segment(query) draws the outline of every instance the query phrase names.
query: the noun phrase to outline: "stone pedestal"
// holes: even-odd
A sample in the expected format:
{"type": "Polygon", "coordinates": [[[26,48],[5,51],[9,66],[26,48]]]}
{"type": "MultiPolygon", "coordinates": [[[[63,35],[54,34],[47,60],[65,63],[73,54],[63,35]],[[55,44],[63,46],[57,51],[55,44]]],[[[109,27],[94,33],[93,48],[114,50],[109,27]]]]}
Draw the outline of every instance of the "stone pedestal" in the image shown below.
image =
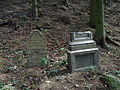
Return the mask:
{"type": "Polygon", "coordinates": [[[68,57],[68,64],[70,72],[83,71],[87,71],[90,67],[94,67],[94,68],[98,67],[98,63],[99,57],[98,52],[98,48],[96,48],[96,44],[95,41],[91,40],[93,39],[92,37],[92,33],[88,31],[89,32],[75,32],[71,33],[71,42],[69,44],[69,50],[67,51],[68,57]]]}

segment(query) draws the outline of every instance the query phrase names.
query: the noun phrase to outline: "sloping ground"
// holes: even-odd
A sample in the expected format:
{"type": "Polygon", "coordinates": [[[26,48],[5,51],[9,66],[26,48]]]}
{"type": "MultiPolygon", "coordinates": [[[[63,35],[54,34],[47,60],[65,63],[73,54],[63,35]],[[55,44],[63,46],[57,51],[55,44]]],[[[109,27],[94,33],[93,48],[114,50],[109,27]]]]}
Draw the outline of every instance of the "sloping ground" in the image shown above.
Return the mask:
{"type": "MultiPolygon", "coordinates": [[[[102,75],[98,72],[82,72],[71,74],[70,75],[66,69],[66,65],[59,66],[59,68],[59,69],[63,71],[58,74],[54,72],[53,74],[52,72],[53,77],[47,77],[49,73],[51,68],[57,68],[58,66],[51,66],[43,68],[36,67],[28,69],[24,68],[24,64],[26,61],[26,47],[24,42],[27,40],[27,36],[29,35],[30,31],[36,28],[40,30],[45,31],[44,34],[46,36],[48,43],[49,59],[49,63],[58,61],[60,62],[66,59],[66,53],[65,53],[68,45],[70,32],[75,31],[90,31],[94,32],[94,29],[90,28],[87,24],[89,19],[89,4],[88,0],[85,0],[77,1],[77,3],[70,3],[70,7],[65,7],[62,2],[62,0],[46,0],[42,2],[39,2],[39,18],[37,21],[33,21],[31,16],[31,12],[30,8],[31,4],[26,0],[2,0],[4,1],[0,1],[0,58],[1,62],[0,63],[3,64],[0,68],[0,84],[2,83],[7,84],[11,84],[17,88],[19,88],[17,90],[52,90],[85,90],[89,89],[94,90],[106,90],[107,86],[100,81],[99,78],[102,75]],[[62,52],[60,48],[65,48],[62,52]],[[55,77],[54,78],[55,75],[60,75],[55,77]]],[[[120,4],[116,3],[112,3],[114,4],[109,8],[107,5],[105,8],[105,13],[106,29],[109,35],[113,37],[113,39],[120,43],[120,8],[120,4]]],[[[100,50],[100,62],[101,70],[104,72],[109,72],[109,73],[115,70],[120,70],[120,47],[115,46],[111,44],[109,45],[115,49],[109,52],[103,49],[98,46],[100,50]]]]}

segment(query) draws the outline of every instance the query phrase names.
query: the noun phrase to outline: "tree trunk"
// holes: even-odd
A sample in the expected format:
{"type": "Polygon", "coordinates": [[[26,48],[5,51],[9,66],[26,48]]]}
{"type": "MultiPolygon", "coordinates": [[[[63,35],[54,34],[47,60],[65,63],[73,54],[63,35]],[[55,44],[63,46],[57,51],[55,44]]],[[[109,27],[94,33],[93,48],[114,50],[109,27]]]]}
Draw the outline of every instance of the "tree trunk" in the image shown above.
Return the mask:
{"type": "Polygon", "coordinates": [[[32,0],[32,14],[34,19],[37,19],[38,17],[38,11],[37,4],[37,0],[32,0]]]}
{"type": "Polygon", "coordinates": [[[95,38],[95,39],[97,43],[98,44],[102,44],[104,48],[105,47],[107,46],[105,39],[106,35],[105,36],[104,23],[104,9],[103,0],[95,0],[96,1],[96,5],[95,9],[96,7],[95,14],[96,12],[95,18],[96,16],[95,20],[96,19],[95,21],[96,25],[95,38]]]}
{"type": "Polygon", "coordinates": [[[96,0],[90,0],[90,15],[89,24],[91,27],[95,27],[96,25],[94,24],[96,24],[95,20],[96,22],[95,16],[96,18],[96,0]]]}

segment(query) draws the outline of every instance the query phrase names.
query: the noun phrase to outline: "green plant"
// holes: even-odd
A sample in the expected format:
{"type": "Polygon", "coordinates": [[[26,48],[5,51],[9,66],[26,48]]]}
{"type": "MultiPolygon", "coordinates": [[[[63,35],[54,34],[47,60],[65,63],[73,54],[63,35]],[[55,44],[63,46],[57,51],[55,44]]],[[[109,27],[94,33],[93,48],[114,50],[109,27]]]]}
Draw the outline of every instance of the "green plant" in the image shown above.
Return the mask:
{"type": "Polygon", "coordinates": [[[18,56],[14,57],[11,57],[11,60],[14,61],[12,62],[16,64],[21,62],[20,57],[18,56]]]}
{"type": "Polygon", "coordinates": [[[107,33],[112,33],[114,31],[110,30],[106,30],[107,33]]]}
{"type": "Polygon", "coordinates": [[[87,68],[89,69],[87,70],[91,71],[95,71],[95,68],[92,66],[91,66],[87,68]]]}
{"type": "Polygon", "coordinates": [[[118,74],[116,75],[120,77],[120,70],[116,70],[118,71],[113,71],[114,74],[118,74]]]}
{"type": "Polygon", "coordinates": [[[0,82],[0,89],[4,87],[5,84],[2,82],[0,82]]]}
{"type": "Polygon", "coordinates": [[[65,48],[60,48],[61,51],[65,50],[63,49],[65,48]]]}
{"type": "Polygon", "coordinates": [[[18,82],[16,80],[11,80],[12,85],[14,85],[18,82]]]}
{"type": "Polygon", "coordinates": [[[63,66],[64,65],[68,63],[68,60],[66,59],[62,61],[63,66]]]}
{"type": "Polygon", "coordinates": [[[1,89],[4,90],[15,90],[15,87],[8,85],[3,85],[5,86],[1,89]]]}
{"type": "Polygon", "coordinates": [[[63,56],[65,55],[65,49],[64,48],[60,48],[60,55],[63,56]]]}
{"type": "Polygon", "coordinates": [[[16,51],[15,54],[19,55],[23,55],[24,52],[20,50],[18,51],[16,51]]]}
{"type": "Polygon", "coordinates": [[[113,71],[113,73],[118,74],[120,74],[120,70],[116,70],[118,71],[113,71]]]}
{"type": "Polygon", "coordinates": [[[87,86],[86,84],[86,89],[91,90],[91,89],[93,86],[93,84],[88,84],[87,86]]]}
{"type": "Polygon", "coordinates": [[[109,27],[109,25],[106,21],[104,24],[105,27],[109,27]]]}
{"type": "Polygon", "coordinates": [[[48,64],[48,59],[44,58],[41,58],[40,61],[40,65],[47,66],[48,64]]]}
{"type": "Polygon", "coordinates": [[[102,78],[101,76],[101,80],[106,84],[107,84],[110,90],[120,90],[120,82],[119,78],[112,75],[105,74],[104,73],[102,78]]]}
{"type": "Polygon", "coordinates": [[[97,67],[91,66],[86,69],[89,71],[94,71],[98,73],[101,73],[99,69],[97,67]]]}
{"type": "Polygon", "coordinates": [[[60,69],[58,68],[52,68],[54,69],[50,69],[47,74],[48,77],[57,75],[60,71],[60,69]]]}

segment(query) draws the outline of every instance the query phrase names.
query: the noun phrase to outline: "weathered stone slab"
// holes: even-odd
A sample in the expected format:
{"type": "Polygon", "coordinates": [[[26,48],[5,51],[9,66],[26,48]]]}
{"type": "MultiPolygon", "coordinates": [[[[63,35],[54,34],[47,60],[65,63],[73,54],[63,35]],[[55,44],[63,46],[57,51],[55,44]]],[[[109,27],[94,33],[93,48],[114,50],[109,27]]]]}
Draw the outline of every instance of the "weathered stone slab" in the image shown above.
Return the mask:
{"type": "Polygon", "coordinates": [[[73,42],[74,41],[78,41],[91,40],[93,39],[92,35],[93,34],[89,31],[85,32],[72,32],[71,35],[71,41],[73,42]]]}
{"type": "Polygon", "coordinates": [[[40,66],[40,59],[45,58],[46,58],[47,54],[47,49],[46,40],[42,33],[38,30],[35,30],[31,32],[28,39],[27,44],[26,42],[27,47],[27,51],[28,59],[27,66],[29,67],[36,66],[40,66]]]}
{"type": "Polygon", "coordinates": [[[91,40],[86,40],[88,41],[75,42],[70,42],[69,45],[69,50],[75,51],[73,50],[79,50],[91,48],[95,48],[96,46],[96,45],[95,41],[91,40]]]}
{"type": "Polygon", "coordinates": [[[99,61],[98,61],[99,59],[98,48],[96,48],[96,45],[95,41],[91,40],[93,39],[92,37],[92,33],[88,31],[89,32],[75,32],[71,33],[71,42],[69,44],[69,50],[67,51],[68,57],[68,66],[70,70],[70,72],[83,71],[87,71],[88,68],[92,66],[93,68],[94,66],[94,68],[99,66],[99,61]]]}

